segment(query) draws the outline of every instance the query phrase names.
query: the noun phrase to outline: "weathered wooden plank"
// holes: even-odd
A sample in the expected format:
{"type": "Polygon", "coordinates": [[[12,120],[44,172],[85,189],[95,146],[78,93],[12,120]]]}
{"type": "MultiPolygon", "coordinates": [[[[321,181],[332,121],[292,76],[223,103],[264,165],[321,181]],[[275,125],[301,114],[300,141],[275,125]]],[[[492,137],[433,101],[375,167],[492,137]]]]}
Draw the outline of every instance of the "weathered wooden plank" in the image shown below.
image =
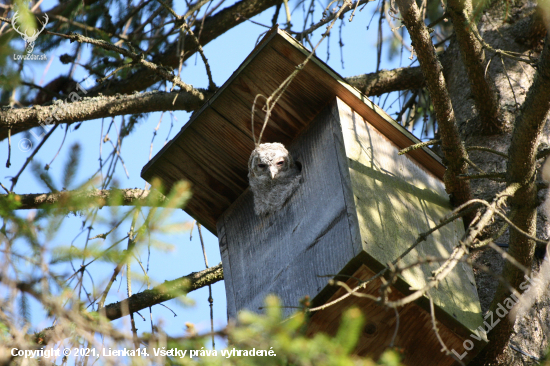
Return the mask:
{"type": "MultiPolygon", "coordinates": [[[[239,120],[243,127],[250,131],[250,115],[255,96],[260,94],[266,97],[271,95],[294,69],[294,65],[286,61],[276,63],[271,57],[259,57],[258,62],[262,62],[262,68],[246,70],[235,81],[235,85],[231,93],[227,93],[219,98],[221,109],[216,110],[231,120],[239,120]],[[264,72],[267,67],[271,71],[268,73],[264,72]],[[244,120],[243,116],[248,116],[244,120]]],[[[309,88],[303,83],[293,82],[279,100],[273,111],[265,131],[263,141],[280,141],[288,144],[315,116],[326,103],[326,99],[316,96],[316,91],[309,88]]],[[[260,98],[256,108],[255,121],[255,132],[257,138],[261,129],[265,114],[261,109],[266,99],[260,98]]],[[[219,108],[217,104],[214,108],[219,108]]]]}
{"type": "Polygon", "coordinates": [[[193,127],[188,130],[190,138],[185,142],[179,143],[176,145],[188,154],[195,162],[203,167],[203,169],[213,182],[219,182],[219,186],[216,190],[222,192],[232,201],[237,198],[244,189],[248,186],[247,173],[247,166],[248,156],[254,147],[246,146],[246,147],[236,141],[234,137],[229,132],[228,124],[225,124],[225,134],[218,128],[214,129],[213,125],[222,120],[215,111],[209,110],[209,117],[211,121],[208,125],[204,125],[199,128],[193,127]],[[225,140],[225,144],[217,144],[217,143],[225,140]]]}
{"type": "MultiPolygon", "coordinates": [[[[237,199],[224,216],[228,244],[227,249],[231,263],[232,279],[236,310],[247,309],[257,311],[270,291],[280,296],[284,305],[297,307],[299,299],[306,295],[315,296],[328,282],[328,277],[318,277],[334,274],[340,271],[354,255],[351,242],[347,211],[345,203],[331,125],[332,111],[327,107],[319,114],[306,131],[293,142],[289,149],[295,158],[302,163],[303,182],[288,202],[281,210],[266,217],[259,217],[254,214],[251,192],[247,191],[237,199]]],[[[292,313],[292,309],[287,309],[286,314],[292,313]]]]}
{"type": "MultiPolygon", "coordinates": [[[[332,98],[334,91],[324,88],[322,83],[318,80],[312,78],[308,71],[302,70],[287,86],[285,91],[279,100],[282,107],[299,120],[311,121],[319,112],[332,98]]],[[[265,54],[262,60],[262,68],[249,68],[243,75],[249,78],[249,82],[257,86],[262,86],[268,91],[263,95],[268,96],[280,86],[283,81],[293,73],[297,65],[288,59],[279,56],[274,48],[270,52],[265,54]],[[264,72],[266,68],[270,70],[269,74],[264,72]]]]}
{"type": "Polygon", "coordinates": [[[339,108],[340,100],[336,97],[330,104],[332,117],[331,120],[331,126],[334,139],[334,144],[336,152],[338,167],[342,180],[342,189],[345,201],[346,207],[350,230],[350,235],[354,256],[357,256],[363,249],[359,224],[357,216],[357,209],[355,202],[351,180],[347,155],[342,131],[342,127],[339,108]]]}
{"type": "MultiPolygon", "coordinates": [[[[221,154],[229,154],[232,158],[238,161],[234,164],[243,171],[242,162],[247,163],[250,153],[254,148],[254,145],[251,133],[248,130],[244,131],[221,114],[215,108],[211,108],[209,113],[205,114],[205,123],[197,125],[195,129],[202,138],[204,143],[211,146],[214,149],[220,151],[221,154]]],[[[250,120],[250,116],[248,116],[247,120],[250,120]]]]}
{"type": "MultiPolygon", "coordinates": [[[[242,93],[233,90],[219,98],[225,102],[220,107],[216,106],[212,107],[220,114],[237,125],[240,130],[247,133],[252,142],[251,123],[251,110],[253,102],[253,98],[250,100],[246,100],[242,93]]],[[[262,142],[271,142],[275,141],[287,144],[294,138],[291,135],[293,131],[286,131],[274,120],[272,114],[262,138],[262,142]]],[[[261,102],[255,110],[254,126],[255,138],[258,139],[263,123],[265,117],[265,113],[262,109],[263,105],[261,102]]],[[[275,117],[280,114],[280,107],[276,107],[275,117]]],[[[243,82],[243,78],[239,78],[239,82],[243,82]]]]}
{"type": "MultiPolygon", "coordinates": [[[[240,128],[244,128],[250,134],[250,118],[251,108],[255,97],[259,94],[269,96],[293,70],[294,66],[288,63],[277,63],[270,53],[262,52],[251,62],[249,67],[241,72],[234,80],[230,92],[221,94],[212,105],[218,112],[237,124],[240,128]],[[255,69],[261,75],[254,75],[255,69]],[[271,70],[266,74],[265,69],[271,70]],[[266,83],[266,79],[273,79],[266,83]]],[[[303,128],[305,124],[303,111],[288,106],[287,100],[289,96],[283,96],[275,108],[270,122],[264,135],[268,140],[271,135],[277,135],[278,140],[284,141],[289,142],[294,138],[295,132],[303,128]]],[[[265,114],[261,109],[265,100],[260,97],[256,112],[255,123],[256,137],[259,133],[265,114]]],[[[312,119],[318,110],[309,114],[312,119]]]]}
{"type": "MultiPolygon", "coordinates": [[[[302,71],[305,71],[309,69],[314,78],[322,82],[323,89],[331,90],[340,98],[365,118],[383,134],[389,138],[398,146],[402,149],[416,143],[420,142],[417,138],[404,128],[398,124],[381,109],[357,90],[345,82],[342,77],[335,72],[328,66],[314,56],[302,71]]],[[[279,37],[274,37],[268,44],[281,55],[297,65],[301,63],[308,55],[309,51],[294,39],[284,32],[280,30],[279,37]]],[[[436,155],[427,148],[414,150],[407,155],[417,160],[424,166],[441,179],[442,179],[445,169],[436,155]]]]}
{"type": "Polygon", "coordinates": [[[172,155],[170,159],[166,159],[165,164],[171,164],[177,168],[182,167],[180,160],[185,161],[184,169],[186,169],[183,175],[181,171],[178,176],[187,178],[194,186],[193,192],[207,199],[208,206],[203,208],[208,211],[216,211],[217,215],[221,215],[220,208],[229,205],[232,192],[227,189],[222,183],[215,178],[207,171],[208,167],[206,165],[196,161],[189,155],[188,151],[182,149],[181,144],[173,144],[172,155]]]}
{"type": "MultiPolygon", "coordinates": [[[[250,67],[245,70],[234,80],[231,92],[219,96],[216,103],[211,106],[217,109],[219,113],[225,116],[230,120],[238,120],[238,124],[250,131],[249,118],[251,107],[256,95],[270,96],[295,69],[296,65],[286,59],[278,57],[275,52],[265,52],[258,55],[254,61],[250,63],[250,67]],[[243,116],[248,116],[244,120],[243,116]],[[265,72],[267,68],[269,72],[265,72]]],[[[326,90],[318,81],[311,79],[307,73],[301,73],[289,86],[274,109],[270,121],[264,134],[264,141],[271,141],[270,136],[277,136],[276,141],[290,142],[298,132],[309,123],[330,98],[331,92],[326,90]]],[[[258,136],[265,115],[261,110],[264,100],[260,98],[255,120],[255,131],[258,136]]]]}
{"type": "MultiPolygon", "coordinates": [[[[289,143],[294,139],[297,134],[310,120],[304,118],[308,115],[305,113],[297,117],[291,112],[292,108],[286,103],[286,98],[281,98],[273,110],[262,139],[262,143],[274,138],[278,141],[289,143]]],[[[260,94],[269,97],[277,86],[260,79],[260,85],[256,84],[248,74],[244,72],[240,80],[248,86],[249,94],[239,90],[235,90],[235,95],[241,102],[243,107],[247,110],[249,115],[256,95],[260,94]]],[[[262,109],[265,103],[265,98],[260,97],[256,106],[255,129],[256,139],[258,137],[263,124],[265,114],[262,109]]],[[[281,83],[284,79],[285,78],[281,78],[281,83]]]]}
{"type": "MultiPolygon", "coordinates": [[[[186,204],[185,209],[187,212],[191,212],[191,216],[200,222],[206,228],[213,233],[216,234],[216,210],[210,211],[204,208],[210,208],[214,207],[215,202],[212,202],[211,196],[205,194],[204,190],[198,189],[192,184],[191,188],[192,194],[192,198],[186,204]]],[[[168,192],[177,181],[182,179],[180,174],[168,160],[163,160],[147,171],[147,175],[145,179],[151,182],[156,177],[162,180],[166,193],[168,192]]]]}
{"type": "Polygon", "coordinates": [[[228,319],[230,316],[230,314],[236,314],[237,312],[233,287],[234,283],[232,276],[231,265],[231,258],[229,257],[228,246],[229,244],[227,240],[225,225],[225,219],[223,213],[219,219],[217,223],[217,231],[220,248],[220,252],[221,256],[224,273],[224,282],[226,294],[227,305],[227,309],[228,319]]]}
{"type": "MultiPolygon", "coordinates": [[[[225,184],[221,192],[234,192],[229,197],[231,202],[244,191],[242,157],[248,153],[250,149],[250,110],[254,97],[259,93],[268,97],[305,57],[306,49],[282,31],[275,31],[270,33],[215,95],[196,113],[171,142],[170,142],[143,168],[143,177],[152,177],[147,172],[151,167],[169,156],[169,151],[174,141],[185,141],[185,145],[193,143],[197,152],[207,151],[212,145],[221,150],[227,145],[235,146],[231,153],[238,153],[239,157],[232,166],[226,159],[208,159],[215,182],[225,184]],[[213,140],[218,136],[223,136],[224,125],[230,125],[243,134],[231,136],[231,142],[225,142],[221,139],[213,140]],[[227,120],[213,125],[207,118],[210,110],[215,110],[227,120]],[[190,137],[191,127],[200,133],[190,137]],[[197,135],[209,136],[200,140],[197,135]]],[[[290,84],[274,110],[262,141],[278,141],[288,144],[302,131],[324,105],[337,94],[362,114],[372,119],[379,129],[395,140],[399,146],[408,146],[411,142],[410,134],[395,123],[367,99],[361,100],[362,96],[354,89],[345,84],[341,78],[319,60],[313,58],[309,65],[290,84]]],[[[421,149],[411,155],[441,176],[443,167],[439,164],[435,169],[429,165],[433,163],[421,149]]],[[[256,111],[256,134],[259,134],[264,114],[260,109],[256,111]]],[[[187,210],[194,216],[204,215],[195,211],[194,207],[203,207],[195,204],[192,197],[187,210]]],[[[222,212],[228,207],[220,203],[217,212],[222,212]]],[[[196,184],[195,189],[202,189],[203,185],[196,184]]]]}
{"type": "MultiPolygon", "coordinates": [[[[364,250],[381,264],[393,261],[413,243],[419,234],[436,225],[441,218],[451,210],[442,182],[435,176],[427,172],[416,162],[402,155],[398,155],[399,148],[367,122],[357,113],[340,100],[338,106],[354,195],[358,218],[364,250]]],[[[477,291],[468,274],[472,270],[466,266],[457,266],[445,280],[445,285],[440,286],[432,292],[434,303],[469,329],[474,331],[481,323],[481,312],[477,298],[477,291]]],[[[436,232],[402,260],[405,265],[429,256],[441,258],[448,257],[454,245],[458,243],[464,232],[462,222],[457,220],[436,232]]],[[[420,288],[424,286],[432,271],[438,268],[437,262],[414,267],[402,273],[404,279],[412,288],[420,288]]]]}
{"type": "MultiPolygon", "coordinates": [[[[352,296],[324,310],[318,312],[313,315],[308,326],[307,334],[311,335],[318,332],[323,332],[334,336],[337,332],[342,314],[345,310],[352,306],[359,308],[363,314],[365,322],[355,353],[361,356],[370,356],[376,361],[391,343],[397,325],[395,311],[379,306],[371,300],[352,296]]],[[[454,365],[454,359],[441,351],[441,347],[432,328],[431,315],[415,303],[409,303],[398,310],[399,318],[399,325],[394,343],[395,347],[401,348],[404,365],[437,366],[454,365]]],[[[462,349],[462,338],[453,332],[442,323],[438,321],[437,325],[441,337],[448,348],[462,349]]],[[[364,280],[372,277],[375,273],[363,265],[346,282],[352,289],[359,283],[355,278],[364,280]]],[[[359,292],[378,297],[382,282],[378,279],[367,284],[366,288],[359,292]]],[[[405,296],[394,288],[388,295],[390,302],[400,299],[405,296]]],[[[347,292],[341,287],[335,293],[329,301],[335,300],[347,292]]]]}

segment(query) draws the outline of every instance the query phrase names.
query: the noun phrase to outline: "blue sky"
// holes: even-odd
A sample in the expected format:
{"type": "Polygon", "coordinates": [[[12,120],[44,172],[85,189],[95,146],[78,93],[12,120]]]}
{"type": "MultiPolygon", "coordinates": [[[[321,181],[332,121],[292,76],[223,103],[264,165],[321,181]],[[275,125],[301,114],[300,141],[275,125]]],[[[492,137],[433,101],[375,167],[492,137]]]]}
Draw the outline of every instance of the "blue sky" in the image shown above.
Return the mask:
{"type": "MultiPolygon", "coordinates": [[[[376,71],[376,47],[378,15],[373,19],[369,30],[367,26],[378,3],[373,1],[357,14],[351,23],[346,20],[341,31],[345,45],[342,51],[344,62],[342,66],[338,44],[339,23],[334,27],[331,38],[318,49],[318,57],[327,62],[327,44],[330,44],[330,57],[327,63],[342,76],[352,76],[376,71]]],[[[117,170],[117,185],[122,188],[144,188],[145,182],[140,176],[141,168],[148,162],[152,135],[162,116],[162,121],[153,145],[153,155],[161,149],[166,140],[173,138],[190,117],[189,113],[179,111],[172,113],[151,113],[125,141],[122,148],[122,156],[130,178],[127,178],[121,165],[117,170]]],[[[196,228],[190,242],[189,223],[192,219],[179,209],[171,214],[171,221],[179,224],[179,231],[157,236],[158,240],[168,244],[169,250],[152,249],[150,257],[149,269],[152,280],[158,283],[204,269],[204,262],[196,228]]],[[[204,50],[211,66],[215,83],[220,87],[252,50],[258,38],[267,29],[247,21],[206,45],[204,50]]],[[[165,303],[171,310],[159,305],[153,307],[153,314],[156,322],[162,322],[165,331],[172,335],[182,335],[186,322],[194,323],[200,331],[208,331],[210,326],[207,287],[189,294],[195,305],[183,305],[176,299],[165,303]]],[[[71,127],[61,152],[52,165],[50,171],[53,177],[59,179],[68,158],[67,151],[73,143],[80,142],[82,152],[77,181],[83,182],[97,169],[100,148],[101,120],[85,121],[77,131],[71,127]]],[[[64,48],[47,54],[50,62],[27,62],[24,72],[27,77],[31,76],[36,84],[44,85],[61,74],[67,74],[69,65],[63,65],[59,60],[60,55],[73,52],[76,45],[66,42],[64,48]]],[[[47,243],[50,247],[69,245],[74,240],[75,245],[83,245],[87,233],[76,236],[81,232],[82,218],[72,216],[66,218],[57,236],[47,243]]],[[[31,152],[20,148],[24,134],[19,134],[12,137],[11,169],[6,168],[4,162],[0,165],[0,180],[5,186],[10,183],[7,177],[15,175],[31,152]]],[[[194,86],[206,88],[208,84],[201,57],[191,57],[181,72],[182,80],[194,86]]],[[[219,329],[224,327],[227,322],[224,283],[220,282],[213,286],[215,328],[219,329]]],[[[64,132],[64,127],[54,133],[34,159],[43,165],[50,162],[60,147],[64,132]]],[[[14,189],[18,193],[40,193],[48,191],[27,169],[14,189]]],[[[220,260],[217,238],[203,229],[209,265],[216,265],[220,260]]],[[[114,268],[114,264],[99,264],[89,269],[96,285],[109,278],[114,268]]],[[[106,303],[126,299],[126,278],[115,282],[106,303]]],[[[401,63],[398,56],[389,61],[387,48],[382,58],[382,69],[410,65],[409,54],[406,50],[401,63]]],[[[32,314],[34,329],[40,329],[52,324],[34,303],[32,314]]],[[[150,332],[148,311],[142,311],[145,321],[136,316],[137,327],[141,331],[150,332]]],[[[273,13],[272,8],[252,20],[270,26],[273,13]]],[[[296,25],[301,24],[302,11],[295,11],[291,22],[296,25]]],[[[86,71],[79,66],[76,71],[76,81],[87,77],[86,71]]],[[[8,150],[7,141],[2,141],[0,145],[1,156],[5,158],[8,150]]],[[[24,41],[16,37],[12,42],[12,46],[22,50],[24,41]]],[[[121,225],[119,237],[124,236],[130,226],[128,222],[121,225]]],[[[42,9],[47,10],[54,6],[55,2],[47,0],[42,3],[42,9]]],[[[99,224],[91,234],[96,235],[105,231],[106,226],[99,224]]],[[[145,288],[135,281],[133,292],[139,292],[145,288]]],[[[111,149],[110,145],[103,144],[103,158],[111,149]]],[[[117,325],[128,327],[128,320],[116,320],[117,325]]],[[[71,267],[57,268],[62,273],[71,273],[71,267]]],[[[279,24],[285,23],[284,11],[280,11],[279,24]]],[[[317,3],[316,19],[320,18],[321,4],[317,3]]],[[[99,213],[108,218],[108,208],[103,208],[99,213]]],[[[388,38],[392,34],[386,25],[383,32],[388,38]]],[[[84,59],[90,51],[91,46],[84,46],[84,59]]],[[[142,250],[140,257],[146,262],[147,252],[142,250]]],[[[314,45],[319,39],[323,27],[314,38],[314,45]]],[[[29,137],[34,147],[39,140],[29,137]]],[[[390,112],[394,112],[399,107],[396,102],[390,112]]],[[[138,274],[140,270],[136,264],[132,270],[138,274]]],[[[21,211],[22,216],[30,215],[28,211],[21,211]]],[[[389,104],[395,99],[394,95],[389,98],[389,104]]],[[[104,126],[108,125],[111,120],[104,120],[104,126]]],[[[290,1],[291,8],[295,8],[295,2],[290,1]]],[[[223,6],[230,6],[232,2],[226,2],[223,6]]],[[[120,126],[120,116],[115,121],[120,126]]],[[[35,129],[37,136],[42,132],[35,129]]]]}

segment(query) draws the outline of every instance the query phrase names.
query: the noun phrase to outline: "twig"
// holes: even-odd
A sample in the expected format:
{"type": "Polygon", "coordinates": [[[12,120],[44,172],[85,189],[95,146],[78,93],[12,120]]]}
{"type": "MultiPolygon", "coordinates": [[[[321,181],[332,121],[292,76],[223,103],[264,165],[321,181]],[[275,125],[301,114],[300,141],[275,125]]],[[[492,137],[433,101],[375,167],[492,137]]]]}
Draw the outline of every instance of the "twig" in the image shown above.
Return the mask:
{"type": "Polygon", "coordinates": [[[464,174],[458,175],[459,179],[467,180],[484,179],[489,179],[498,181],[503,182],[506,177],[506,173],[502,172],[493,172],[495,173],[475,174],[464,174]]]}
{"type": "Polygon", "coordinates": [[[443,21],[449,17],[449,14],[446,12],[444,12],[442,16],[438,18],[429,24],[428,23],[427,28],[432,28],[436,25],[443,21]]]}
{"type": "MultiPolygon", "coordinates": [[[[449,258],[438,270],[434,271],[434,276],[425,286],[409,295],[395,301],[386,302],[386,306],[393,307],[402,306],[416,300],[422,296],[428,291],[438,285],[454,268],[460,260],[468,251],[468,247],[470,247],[477,235],[491,222],[494,215],[498,208],[504,203],[506,199],[514,195],[520,189],[521,185],[517,184],[511,184],[503,191],[498,194],[477,222],[471,226],[463,238],[453,251],[449,258]]],[[[483,200],[470,200],[470,202],[479,201],[483,200]]]]}
{"type": "MultiPolygon", "coordinates": [[[[538,238],[528,234],[528,233],[524,231],[517,226],[504,214],[497,210],[494,213],[499,216],[508,224],[515,230],[522,235],[526,237],[531,240],[535,241],[542,244],[547,244],[547,240],[538,239],[538,238]]],[[[486,201],[478,199],[473,199],[472,202],[475,202],[480,203],[488,207],[492,206],[490,205],[486,202],[486,201]]]]}
{"type": "MultiPolygon", "coordinates": [[[[262,136],[272,112],[273,108],[277,105],[278,101],[282,96],[292,81],[305,66],[314,55],[316,50],[323,41],[329,34],[336,21],[345,10],[349,10],[353,6],[351,0],[344,0],[344,2],[335,15],[332,22],[328,25],[326,30],[319,41],[311,51],[304,61],[296,67],[294,71],[283,81],[271,95],[267,98],[264,106],[265,114],[263,125],[258,140],[254,142],[258,146],[261,142],[262,136]]],[[[254,133],[254,127],[255,104],[260,94],[256,95],[252,109],[251,117],[252,133],[253,140],[255,140],[254,133]]],[[[330,3],[325,10],[326,12],[332,3],[330,3]]]]}
{"type": "Polygon", "coordinates": [[[489,242],[488,245],[494,250],[501,255],[504,259],[508,261],[517,268],[524,272],[527,276],[528,274],[529,276],[530,270],[517,261],[514,257],[510,256],[507,252],[499,247],[499,246],[492,242],[489,242]]]}
{"type": "MultiPolygon", "coordinates": [[[[139,214],[139,208],[134,213],[132,221],[128,235],[128,242],[127,253],[131,253],[133,256],[133,251],[136,242],[136,238],[134,228],[136,224],[137,218],[139,214]]],[[[126,267],[127,293],[128,298],[132,297],[131,282],[131,269],[130,260],[131,256],[129,254],[126,259],[126,267]]],[[[129,311],[132,333],[133,334],[134,346],[137,349],[140,345],[138,338],[136,325],[135,324],[134,315],[134,311],[129,311]]]]}
{"type": "MultiPolygon", "coordinates": [[[[417,97],[420,92],[420,89],[417,89],[412,92],[412,95],[405,104],[404,104],[399,112],[396,117],[396,121],[398,121],[398,123],[402,123],[402,118],[404,113],[415,104],[416,100],[417,97]]],[[[410,110],[407,118],[403,124],[404,127],[407,128],[409,122],[410,110]]]]}
{"type": "MultiPolygon", "coordinates": [[[[437,321],[436,321],[434,305],[433,300],[430,294],[428,292],[427,295],[430,305],[430,311],[432,324],[432,328],[438,340],[442,347],[441,351],[443,352],[444,351],[446,355],[450,355],[452,354],[447,347],[444,342],[439,333],[437,326],[437,321]]],[[[456,361],[458,361],[461,366],[464,366],[465,364],[459,360],[458,360],[454,357],[456,361]]]]}
{"type": "Polygon", "coordinates": [[[538,357],[531,355],[520,349],[510,344],[509,347],[522,354],[525,356],[530,358],[536,361],[540,361],[540,359],[538,357]]]}
{"type": "Polygon", "coordinates": [[[8,155],[6,163],[6,168],[9,168],[11,165],[11,128],[8,128],[8,155]]]}
{"type": "Polygon", "coordinates": [[[400,317],[397,308],[394,308],[395,315],[396,319],[396,323],[393,336],[392,337],[391,341],[388,347],[391,348],[393,348],[397,337],[399,327],[400,319],[400,317]]]}
{"type": "Polygon", "coordinates": [[[387,21],[392,33],[395,37],[407,51],[412,52],[411,47],[407,44],[405,42],[403,38],[399,33],[397,30],[401,27],[394,27],[394,25],[389,14],[389,7],[385,6],[384,5],[384,9],[382,9],[383,13],[385,16],[386,21],[387,21]]]}
{"type": "MultiPolygon", "coordinates": [[[[310,34],[319,28],[328,23],[334,19],[340,16],[340,14],[334,13],[330,15],[325,17],[319,22],[313,25],[309,28],[304,31],[300,32],[297,32],[290,30],[289,33],[296,35],[296,38],[300,39],[304,37],[305,35],[310,34]]],[[[359,0],[359,5],[366,4],[366,3],[374,1],[375,0],[359,0]]],[[[352,10],[351,6],[350,8],[346,8],[345,12],[352,10]]]]}
{"type": "Polygon", "coordinates": [[[480,168],[472,161],[467,157],[464,157],[464,160],[472,167],[480,173],[482,174],[486,174],[486,172],[480,168]]]}
{"type": "Polygon", "coordinates": [[[212,92],[216,90],[217,88],[216,84],[214,83],[210,66],[208,60],[205,55],[202,46],[192,30],[187,23],[184,23],[184,26],[181,28],[186,30],[191,36],[194,40],[196,44],[199,53],[202,59],[205,66],[206,71],[209,83],[209,87],[208,90],[212,92]]]}
{"type": "Polygon", "coordinates": [[[0,185],[4,190],[5,190],[8,195],[11,193],[13,193],[5,187],[1,182],[0,185]]]}
{"type": "MultiPolygon", "coordinates": [[[[467,152],[468,151],[472,151],[476,150],[488,152],[501,156],[505,158],[508,158],[508,155],[505,153],[492,149],[480,146],[470,146],[466,147],[467,152]]],[[[550,149],[549,152],[550,154],[550,149]]]]}
{"type": "Polygon", "coordinates": [[[370,282],[382,276],[390,269],[390,265],[394,266],[417,246],[422,242],[426,240],[428,236],[437,230],[451,222],[467,214],[467,210],[462,211],[466,206],[472,204],[468,202],[454,210],[452,214],[447,217],[442,219],[438,225],[425,232],[420,234],[415,242],[399,256],[391,262],[391,264],[386,267],[375,275],[366,280],[360,281],[360,284],[343,296],[330,302],[314,308],[310,308],[308,311],[312,312],[322,310],[331,306],[337,303],[354,294],[358,291],[366,286],[370,282]]]}
{"type": "Polygon", "coordinates": [[[115,52],[119,53],[124,56],[131,58],[134,63],[140,64],[167,80],[178,86],[183,90],[193,95],[204,99],[203,93],[182,81],[179,77],[167,71],[166,67],[161,67],[149,61],[145,60],[145,55],[136,53],[125,49],[102,40],[98,40],[83,36],[72,32],[68,35],[47,31],[45,31],[46,33],[81,43],[87,43],[115,52]]]}
{"type": "MultiPolygon", "coordinates": [[[[341,281],[330,280],[328,285],[335,285],[344,288],[347,292],[348,295],[351,295],[356,297],[369,299],[378,302],[382,299],[380,298],[372,295],[359,292],[356,290],[358,287],[352,290],[345,282],[341,281]]],[[[311,308],[310,311],[317,311],[317,308],[311,308]]],[[[344,298],[344,296],[341,297],[344,298]]]]}
{"type": "Polygon", "coordinates": [[[494,242],[505,233],[509,226],[507,223],[503,225],[502,226],[495,235],[490,238],[473,244],[472,248],[478,249],[476,248],[482,248],[492,242],[494,242]]]}
{"type": "MultiPolygon", "coordinates": [[[[210,283],[208,286],[209,290],[209,295],[208,300],[210,308],[211,334],[212,332],[212,349],[215,349],[214,328],[213,312],[213,308],[212,285],[211,287],[210,283]]],[[[206,269],[210,268],[209,267],[206,252],[203,238],[201,230],[201,226],[200,223],[196,222],[203,254],[206,269]]]]}
{"type": "Polygon", "coordinates": [[[472,34],[476,37],[483,47],[501,56],[504,56],[512,59],[530,64],[534,64],[537,60],[527,59],[520,56],[523,54],[519,53],[510,51],[506,51],[498,49],[496,49],[491,46],[486,42],[483,39],[479,33],[476,28],[475,30],[472,30],[472,34]]]}
{"type": "Polygon", "coordinates": [[[398,154],[398,155],[402,155],[414,150],[427,146],[432,145],[437,145],[441,143],[441,140],[439,139],[435,140],[432,140],[425,142],[420,143],[412,145],[399,151],[398,154]]]}
{"type": "Polygon", "coordinates": [[[20,176],[29,163],[30,163],[36,154],[52,134],[56,129],[59,125],[60,124],[57,124],[52,128],[48,132],[42,139],[31,155],[27,158],[25,162],[19,171],[15,176],[11,178],[12,184],[10,188],[10,191],[12,191],[16,184],[20,176]]]}
{"type": "Polygon", "coordinates": [[[510,89],[514,98],[515,103],[515,107],[516,111],[519,109],[520,105],[517,100],[515,92],[506,67],[505,64],[502,54],[501,57],[500,57],[503,68],[505,75],[510,87],[510,89]]]}
{"type": "MultiPolygon", "coordinates": [[[[162,0],[156,0],[163,6],[176,18],[175,25],[180,29],[187,32],[192,38],[195,42],[199,53],[205,65],[206,70],[209,83],[209,91],[214,91],[217,87],[213,80],[211,71],[210,66],[206,57],[203,50],[202,46],[189,25],[188,24],[186,18],[195,11],[190,9],[184,16],[180,16],[169,6],[162,0]]],[[[205,2],[200,1],[195,5],[197,6],[196,10],[200,9],[202,5],[210,0],[204,1],[205,2]]]]}

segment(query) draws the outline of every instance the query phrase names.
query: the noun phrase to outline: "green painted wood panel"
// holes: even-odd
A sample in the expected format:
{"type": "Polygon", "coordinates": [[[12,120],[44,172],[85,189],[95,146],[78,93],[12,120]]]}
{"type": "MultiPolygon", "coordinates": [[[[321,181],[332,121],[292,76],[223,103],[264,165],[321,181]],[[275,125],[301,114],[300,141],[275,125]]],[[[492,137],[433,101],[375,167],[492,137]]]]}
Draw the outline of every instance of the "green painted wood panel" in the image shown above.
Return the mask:
{"type": "MultiPolygon", "coordinates": [[[[346,104],[338,99],[337,103],[354,199],[363,250],[382,265],[391,262],[413,244],[419,234],[438,224],[440,219],[452,210],[442,182],[412,159],[405,155],[398,155],[398,147],[381,134],[346,104]]],[[[461,262],[438,288],[431,290],[430,294],[437,306],[472,331],[483,323],[473,272],[470,266],[461,262]]],[[[464,233],[462,220],[457,220],[436,232],[403,259],[402,264],[410,264],[428,256],[446,258],[464,233]]],[[[404,272],[402,277],[413,290],[423,287],[434,270],[438,268],[437,263],[419,265],[404,272]]]]}

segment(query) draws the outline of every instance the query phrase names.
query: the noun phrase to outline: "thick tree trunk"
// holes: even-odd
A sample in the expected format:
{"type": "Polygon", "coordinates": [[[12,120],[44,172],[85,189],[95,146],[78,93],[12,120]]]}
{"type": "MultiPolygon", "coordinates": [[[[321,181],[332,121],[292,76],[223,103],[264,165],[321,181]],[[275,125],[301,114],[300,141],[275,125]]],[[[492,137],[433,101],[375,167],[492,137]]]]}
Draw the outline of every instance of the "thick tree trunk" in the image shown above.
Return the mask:
{"type": "MultiPolygon", "coordinates": [[[[495,134],[487,135],[479,131],[487,131],[476,105],[476,94],[481,90],[471,91],[468,72],[461,59],[460,42],[453,38],[442,62],[459,130],[466,146],[482,146],[507,153],[511,145],[512,133],[523,123],[521,116],[533,111],[531,107],[521,111],[534,79],[535,68],[526,63],[485,50],[486,78],[492,82],[497,92],[502,129],[495,134]]],[[[529,314],[519,314],[516,322],[508,317],[501,319],[498,325],[488,332],[489,346],[471,363],[475,365],[497,364],[502,365],[523,365],[534,361],[517,350],[536,357],[544,355],[549,345],[543,333],[550,328],[550,313],[541,309],[550,307],[550,299],[546,297],[538,299],[529,314]]],[[[545,28],[541,26],[541,18],[533,3],[516,1],[515,5],[506,11],[504,3],[497,3],[481,17],[478,28],[483,38],[492,48],[521,53],[525,59],[531,57],[538,59],[542,50],[545,28]]],[[[535,176],[529,182],[509,204],[513,211],[516,224],[526,231],[541,238],[546,218],[536,210],[537,193],[534,184],[535,176]]],[[[486,172],[504,172],[508,169],[510,175],[517,170],[518,160],[536,152],[538,135],[534,126],[532,146],[512,147],[511,161],[494,154],[480,151],[470,151],[470,159],[486,172]]],[[[476,270],[478,290],[484,311],[494,311],[497,305],[510,294],[506,284],[499,284],[492,274],[476,270]]],[[[522,273],[493,250],[489,249],[474,253],[475,263],[487,266],[496,273],[502,273],[509,284],[522,292],[519,286],[524,280],[522,273]]],[[[503,244],[510,243],[508,253],[521,263],[531,268],[534,244],[518,233],[508,231],[496,241],[503,244]]],[[[503,189],[506,183],[484,180],[476,180],[471,182],[474,197],[489,200],[495,193],[503,189]]],[[[484,234],[486,238],[495,234],[503,222],[497,219],[491,229],[484,234]]],[[[549,130],[546,126],[541,141],[548,143],[549,130]]],[[[537,269],[539,263],[535,262],[533,269],[537,269]]],[[[524,176],[532,176],[528,171],[524,176]]]]}

